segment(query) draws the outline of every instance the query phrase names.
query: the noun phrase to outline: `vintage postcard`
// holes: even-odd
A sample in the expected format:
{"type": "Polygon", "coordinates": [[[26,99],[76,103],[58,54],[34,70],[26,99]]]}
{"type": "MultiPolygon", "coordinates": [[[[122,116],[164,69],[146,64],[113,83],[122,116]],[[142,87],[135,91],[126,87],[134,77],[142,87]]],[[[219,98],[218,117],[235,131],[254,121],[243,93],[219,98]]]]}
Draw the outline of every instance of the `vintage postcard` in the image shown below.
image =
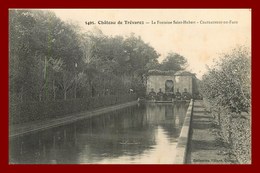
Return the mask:
{"type": "Polygon", "coordinates": [[[14,9],[9,9],[9,164],[172,164],[251,164],[251,9],[56,9],[14,9]]]}

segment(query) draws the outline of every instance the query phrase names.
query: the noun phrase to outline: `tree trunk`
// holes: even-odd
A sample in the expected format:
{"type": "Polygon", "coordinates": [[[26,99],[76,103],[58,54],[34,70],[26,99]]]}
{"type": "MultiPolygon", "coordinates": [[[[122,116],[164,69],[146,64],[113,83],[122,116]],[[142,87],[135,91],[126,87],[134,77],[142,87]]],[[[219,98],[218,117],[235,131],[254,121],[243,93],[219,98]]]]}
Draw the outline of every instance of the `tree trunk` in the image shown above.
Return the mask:
{"type": "Polygon", "coordinates": [[[218,112],[218,124],[220,127],[221,123],[220,116],[220,112],[218,112]]]}
{"type": "Polygon", "coordinates": [[[40,90],[39,99],[40,103],[42,100],[42,92],[40,90]]]}
{"type": "Polygon", "coordinates": [[[220,113],[221,109],[219,108],[217,113],[218,117],[218,125],[221,126],[221,121],[220,117],[221,111],[220,113]]]}
{"type": "Polygon", "coordinates": [[[67,90],[65,88],[64,93],[64,100],[68,99],[67,98],[67,90]]]}
{"type": "Polygon", "coordinates": [[[76,100],[77,96],[77,83],[75,83],[74,92],[74,97],[76,100]]]}
{"type": "Polygon", "coordinates": [[[23,102],[23,96],[24,88],[23,85],[21,90],[20,97],[20,101],[23,102]]]}
{"type": "Polygon", "coordinates": [[[56,93],[55,84],[55,80],[53,80],[53,99],[56,100],[56,93]]]}
{"type": "Polygon", "coordinates": [[[95,90],[93,86],[91,86],[91,97],[95,97],[95,90]]]}
{"type": "Polygon", "coordinates": [[[228,141],[232,148],[233,145],[232,134],[232,116],[227,117],[229,118],[228,131],[228,141]]]}

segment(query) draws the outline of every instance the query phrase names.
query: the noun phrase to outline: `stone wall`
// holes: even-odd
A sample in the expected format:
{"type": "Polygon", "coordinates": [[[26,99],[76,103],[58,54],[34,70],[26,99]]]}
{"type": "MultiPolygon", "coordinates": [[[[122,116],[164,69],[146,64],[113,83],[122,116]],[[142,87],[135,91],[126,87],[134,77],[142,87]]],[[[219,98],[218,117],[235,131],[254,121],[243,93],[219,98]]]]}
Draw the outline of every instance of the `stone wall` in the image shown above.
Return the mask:
{"type": "Polygon", "coordinates": [[[174,164],[185,164],[187,161],[187,156],[188,148],[190,137],[191,131],[190,133],[191,126],[191,122],[193,111],[194,104],[193,99],[191,99],[184,121],[179,138],[178,137],[178,142],[176,148],[176,156],[175,154],[174,164]]]}
{"type": "Polygon", "coordinates": [[[160,88],[163,90],[161,91],[165,93],[165,82],[168,80],[172,80],[174,85],[173,86],[174,92],[175,94],[178,88],[180,93],[184,92],[184,88],[186,88],[188,93],[193,94],[192,83],[192,76],[177,76],[171,75],[173,76],[159,75],[152,75],[148,77],[147,84],[147,89],[146,93],[148,94],[151,90],[152,89],[154,89],[155,92],[158,93],[160,88]]]}
{"type": "Polygon", "coordinates": [[[173,76],[168,76],[156,75],[152,75],[148,77],[147,84],[147,90],[146,92],[148,95],[152,88],[155,92],[158,93],[160,88],[163,90],[161,91],[165,93],[165,82],[168,80],[172,80],[174,84],[175,82],[175,77],[173,76]]]}

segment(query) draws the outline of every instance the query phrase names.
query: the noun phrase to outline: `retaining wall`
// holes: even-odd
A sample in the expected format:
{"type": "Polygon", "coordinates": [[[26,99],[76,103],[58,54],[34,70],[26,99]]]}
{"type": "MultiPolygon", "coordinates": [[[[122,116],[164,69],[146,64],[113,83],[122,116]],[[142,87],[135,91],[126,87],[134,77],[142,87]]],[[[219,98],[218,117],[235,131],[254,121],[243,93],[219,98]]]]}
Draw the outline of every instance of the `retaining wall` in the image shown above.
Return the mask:
{"type": "Polygon", "coordinates": [[[185,118],[178,141],[176,148],[176,155],[174,160],[174,164],[185,164],[186,162],[187,153],[189,141],[191,125],[191,121],[193,112],[193,107],[194,103],[193,99],[191,99],[185,118]]]}

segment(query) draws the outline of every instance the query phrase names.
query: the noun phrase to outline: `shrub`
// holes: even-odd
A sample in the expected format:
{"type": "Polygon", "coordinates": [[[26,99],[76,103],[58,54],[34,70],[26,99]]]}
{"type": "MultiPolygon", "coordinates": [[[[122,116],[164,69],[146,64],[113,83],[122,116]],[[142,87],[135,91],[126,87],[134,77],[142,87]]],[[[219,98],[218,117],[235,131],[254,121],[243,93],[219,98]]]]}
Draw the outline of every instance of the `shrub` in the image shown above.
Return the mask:
{"type": "Polygon", "coordinates": [[[229,53],[223,54],[219,61],[218,60],[215,64],[203,78],[201,82],[201,91],[204,97],[204,101],[211,111],[215,118],[217,118],[225,141],[229,143],[231,147],[233,152],[237,158],[240,163],[251,163],[251,116],[250,118],[251,110],[251,56],[248,48],[244,47],[239,47],[234,49],[229,53]],[[245,111],[248,116],[241,116],[245,111]]]}
{"type": "Polygon", "coordinates": [[[251,63],[250,59],[251,57],[249,52],[247,48],[239,47],[239,48],[232,50],[232,52],[228,54],[224,54],[221,58],[209,72],[205,75],[203,77],[201,84],[201,86],[204,97],[208,99],[211,103],[222,106],[228,107],[231,112],[241,113],[242,112],[250,112],[251,102],[251,63]]]}
{"type": "Polygon", "coordinates": [[[136,100],[137,99],[135,94],[128,94],[124,95],[111,95],[98,97],[78,99],[64,100],[55,101],[47,102],[29,102],[17,104],[10,104],[9,109],[9,119],[11,124],[15,124],[38,120],[43,120],[48,118],[52,118],[66,116],[70,114],[91,110],[102,107],[104,107],[136,100]]]}

